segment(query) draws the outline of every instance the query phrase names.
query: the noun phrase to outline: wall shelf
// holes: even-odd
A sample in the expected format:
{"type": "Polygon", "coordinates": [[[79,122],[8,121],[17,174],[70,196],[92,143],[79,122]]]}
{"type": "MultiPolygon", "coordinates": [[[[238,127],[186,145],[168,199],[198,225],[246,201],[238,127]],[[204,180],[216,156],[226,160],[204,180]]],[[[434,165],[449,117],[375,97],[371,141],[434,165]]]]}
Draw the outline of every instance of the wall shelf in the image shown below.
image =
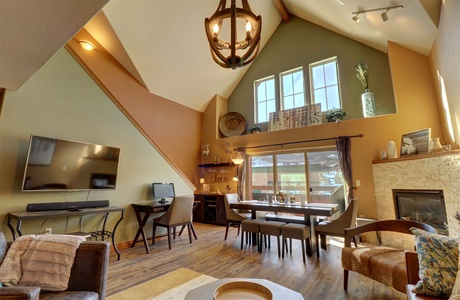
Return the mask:
{"type": "Polygon", "coordinates": [[[200,164],[199,167],[201,168],[205,168],[222,167],[231,167],[236,165],[232,162],[230,163],[218,163],[204,164],[200,164]]]}

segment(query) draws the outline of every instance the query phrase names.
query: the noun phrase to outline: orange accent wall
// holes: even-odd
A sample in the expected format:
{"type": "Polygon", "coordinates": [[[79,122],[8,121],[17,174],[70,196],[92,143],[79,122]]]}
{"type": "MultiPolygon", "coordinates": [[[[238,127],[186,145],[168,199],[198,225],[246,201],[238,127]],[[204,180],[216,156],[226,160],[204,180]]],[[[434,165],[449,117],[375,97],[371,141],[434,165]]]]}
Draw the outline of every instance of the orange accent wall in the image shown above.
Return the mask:
{"type": "MultiPolygon", "coordinates": [[[[84,29],[83,29],[67,44],[67,48],[93,78],[126,115],[144,134],[164,157],[168,161],[190,182],[197,182],[196,161],[200,142],[202,113],[149,92],[134,78],[84,29]],[[84,51],[77,41],[81,39],[89,40],[96,45],[96,49],[92,51],[84,51]]],[[[123,128],[113,128],[118,131],[123,135],[123,128]]]]}

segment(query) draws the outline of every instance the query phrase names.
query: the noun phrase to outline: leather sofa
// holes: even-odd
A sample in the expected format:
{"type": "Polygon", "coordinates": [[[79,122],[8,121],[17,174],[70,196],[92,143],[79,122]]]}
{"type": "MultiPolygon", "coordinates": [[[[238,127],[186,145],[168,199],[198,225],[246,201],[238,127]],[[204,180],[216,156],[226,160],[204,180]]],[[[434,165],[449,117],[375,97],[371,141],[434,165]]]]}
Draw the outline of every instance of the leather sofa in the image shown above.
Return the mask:
{"type": "MultiPolygon", "coordinates": [[[[5,287],[0,288],[0,299],[11,300],[21,299],[38,300],[60,299],[75,300],[105,300],[110,243],[101,241],[86,241],[80,244],[77,250],[74,263],[72,267],[67,290],[62,292],[55,292],[43,291],[38,287],[25,286],[5,287]]],[[[10,241],[7,245],[2,245],[8,247],[11,243],[10,241]]]]}

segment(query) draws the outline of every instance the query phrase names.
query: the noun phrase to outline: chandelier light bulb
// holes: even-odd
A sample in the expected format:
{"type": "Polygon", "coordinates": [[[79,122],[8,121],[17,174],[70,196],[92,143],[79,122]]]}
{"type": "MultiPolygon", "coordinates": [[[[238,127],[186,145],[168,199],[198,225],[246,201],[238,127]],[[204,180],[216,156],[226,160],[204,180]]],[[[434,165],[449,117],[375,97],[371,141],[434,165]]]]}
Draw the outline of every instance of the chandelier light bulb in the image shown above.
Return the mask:
{"type": "Polygon", "coordinates": [[[219,32],[219,26],[217,22],[213,27],[213,33],[217,35],[219,32]]]}
{"type": "Polygon", "coordinates": [[[252,27],[251,23],[248,21],[246,23],[246,31],[249,32],[251,31],[252,27]]]}

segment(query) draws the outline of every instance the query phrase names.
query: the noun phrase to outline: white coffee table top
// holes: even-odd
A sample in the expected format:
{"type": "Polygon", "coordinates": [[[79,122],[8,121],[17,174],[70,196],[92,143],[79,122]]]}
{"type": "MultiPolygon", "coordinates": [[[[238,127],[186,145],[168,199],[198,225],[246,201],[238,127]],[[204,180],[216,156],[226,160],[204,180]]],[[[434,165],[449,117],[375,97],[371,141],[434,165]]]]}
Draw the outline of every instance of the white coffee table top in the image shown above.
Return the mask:
{"type": "Polygon", "coordinates": [[[303,296],[299,293],[283,286],[277,284],[268,280],[263,279],[245,278],[224,278],[191,290],[186,294],[185,300],[212,300],[214,296],[214,291],[221,285],[228,282],[233,281],[248,281],[257,283],[263,285],[268,288],[272,292],[274,300],[282,299],[299,300],[304,300],[303,296]]]}

